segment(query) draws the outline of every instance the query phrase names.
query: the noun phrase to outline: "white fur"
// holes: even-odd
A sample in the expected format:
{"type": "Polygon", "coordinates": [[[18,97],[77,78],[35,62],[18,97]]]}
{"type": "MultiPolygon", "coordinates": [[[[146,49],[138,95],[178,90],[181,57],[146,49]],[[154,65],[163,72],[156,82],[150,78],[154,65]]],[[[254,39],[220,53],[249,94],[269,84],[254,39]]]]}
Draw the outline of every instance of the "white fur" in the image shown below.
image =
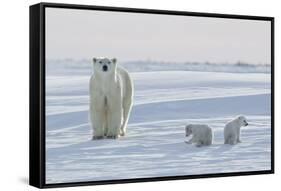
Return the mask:
{"type": "Polygon", "coordinates": [[[124,69],[118,66],[117,67],[116,59],[100,58],[93,58],[94,73],[91,77],[90,82],[90,120],[92,125],[93,131],[93,139],[99,139],[104,137],[113,138],[117,138],[120,136],[124,136],[126,132],[126,128],[132,106],[133,100],[133,84],[128,72],[124,69]],[[107,69],[105,72],[105,68],[107,69]]]}
{"type": "Polygon", "coordinates": [[[191,143],[193,143],[197,146],[211,145],[213,140],[213,135],[212,128],[207,125],[203,124],[190,124],[185,127],[186,135],[187,136],[192,135],[192,137],[187,143],[193,144],[191,143]]]}
{"type": "Polygon", "coordinates": [[[243,126],[247,126],[248,124],[246,118],[243,116],[237,116],[236,118],[230,121],[225,125],[224,132],[224,143],[227,144],[231,144],[233,145],[241,142],[240,135],[240,128],[243,126]]]}

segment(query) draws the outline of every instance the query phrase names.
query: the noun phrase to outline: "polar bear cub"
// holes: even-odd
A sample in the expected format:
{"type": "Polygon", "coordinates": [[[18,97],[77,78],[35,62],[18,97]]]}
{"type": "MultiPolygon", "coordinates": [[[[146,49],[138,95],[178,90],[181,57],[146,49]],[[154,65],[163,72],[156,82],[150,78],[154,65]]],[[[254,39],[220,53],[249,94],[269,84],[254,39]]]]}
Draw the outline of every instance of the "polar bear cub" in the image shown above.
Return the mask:
{"type": "Polygon", "coordinates": [[[191,144],[193,143],[197,146],[211,145],[213,141],[213,133],[212,128],[207,125],[203,124],[190,124],[185,127],[185,133],[186,137],[192,135],[192,137],[187,143],[191,144]]]}
{"type": "Polygon", "coordinates": [[[133,102],[133,84],[129,74],[126,70],[118,66],[117,65],[117,61],[115,58],[111,59],[107,58],[93,58],[93,64],[94,72],[90,79],[90,85],[89,89],[90,99],[90,119],[93,130],[93,139],[100,139],[105,137],[110,138],[117,139],[120,135],[124,136],[126,132],[126,128],[129,118],[133,102]]]}
{"type": "Polygon", "coordinates": [[[248,123],[245,117],[241,115],[239,116],[238,116],[234,119],[230,121],[225,125],[224,132],[224,144],[229,144],[233,145],[241,142],[240,135],[240,128],[243,126],[247,126],[248,124],[248,123]]]}

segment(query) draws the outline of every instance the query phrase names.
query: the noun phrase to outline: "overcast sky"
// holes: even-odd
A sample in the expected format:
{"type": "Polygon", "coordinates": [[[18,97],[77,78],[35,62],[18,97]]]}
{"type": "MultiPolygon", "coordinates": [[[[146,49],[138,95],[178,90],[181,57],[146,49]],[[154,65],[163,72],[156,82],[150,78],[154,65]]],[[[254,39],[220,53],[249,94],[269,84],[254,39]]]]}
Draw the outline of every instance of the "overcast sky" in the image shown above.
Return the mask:
{"type": "Polygon", "coordinates": [[[179,16],[148,14],[83,10],[52,8],[46,8],[46,59],[63,59],[67,58],[80,59],[90,59],[93,57],[115,57],[121,61],[136,60],[178,61],[181,62],[189,61],[206,62],[227,62],[231,63],[241,61],[255,64],[264,63],[270,64],[270,21],[259,21],[235,19],[210,18],[202,17],[179,16]]]}

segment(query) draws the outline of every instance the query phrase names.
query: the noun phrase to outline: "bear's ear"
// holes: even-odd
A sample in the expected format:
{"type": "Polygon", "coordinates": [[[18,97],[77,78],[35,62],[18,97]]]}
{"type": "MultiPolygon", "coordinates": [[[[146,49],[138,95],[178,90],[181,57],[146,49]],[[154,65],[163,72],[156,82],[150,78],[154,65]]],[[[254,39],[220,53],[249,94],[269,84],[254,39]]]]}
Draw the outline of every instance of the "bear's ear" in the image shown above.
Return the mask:
{"type": "Polygon", "coordinates": [[[110,60],[115,64],[117,61],[117,60],[118,59],[114,58],[110,60]]]}
{"type": "Polygon", "coordinates": [[[93,63],[96,63],[97,59],[98,58],[93,58],[93,63]]]}

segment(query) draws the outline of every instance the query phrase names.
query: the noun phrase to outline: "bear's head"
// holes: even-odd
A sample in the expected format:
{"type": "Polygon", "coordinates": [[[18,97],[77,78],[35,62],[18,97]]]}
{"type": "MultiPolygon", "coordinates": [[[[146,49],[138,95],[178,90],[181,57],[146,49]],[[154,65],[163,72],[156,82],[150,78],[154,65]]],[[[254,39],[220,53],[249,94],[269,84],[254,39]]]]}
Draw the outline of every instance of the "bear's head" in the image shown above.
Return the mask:
{"type": "Polygon", "coordinates": [[[187,137],[191,135],[192,133],[192,124],[188,125],[186,125],[185,130],[185,136],[187,137]]]}
{"type": "Polygon", "coordinates": [[[107,75],[105,74],[114,73],[116,71],[116,67],[117,63],[116,65],[117,59],[115,58],[111,59],[107,58],[93,58],[93,60],[94,72],[97,73],[107,75]]]}
{"type": "Polygon", "coordinates": [[[243,116],[241,115],[237,117],[237,118],[239,122],[240,126],[247,126],[248,124],[247,119],[243,116]]]}

